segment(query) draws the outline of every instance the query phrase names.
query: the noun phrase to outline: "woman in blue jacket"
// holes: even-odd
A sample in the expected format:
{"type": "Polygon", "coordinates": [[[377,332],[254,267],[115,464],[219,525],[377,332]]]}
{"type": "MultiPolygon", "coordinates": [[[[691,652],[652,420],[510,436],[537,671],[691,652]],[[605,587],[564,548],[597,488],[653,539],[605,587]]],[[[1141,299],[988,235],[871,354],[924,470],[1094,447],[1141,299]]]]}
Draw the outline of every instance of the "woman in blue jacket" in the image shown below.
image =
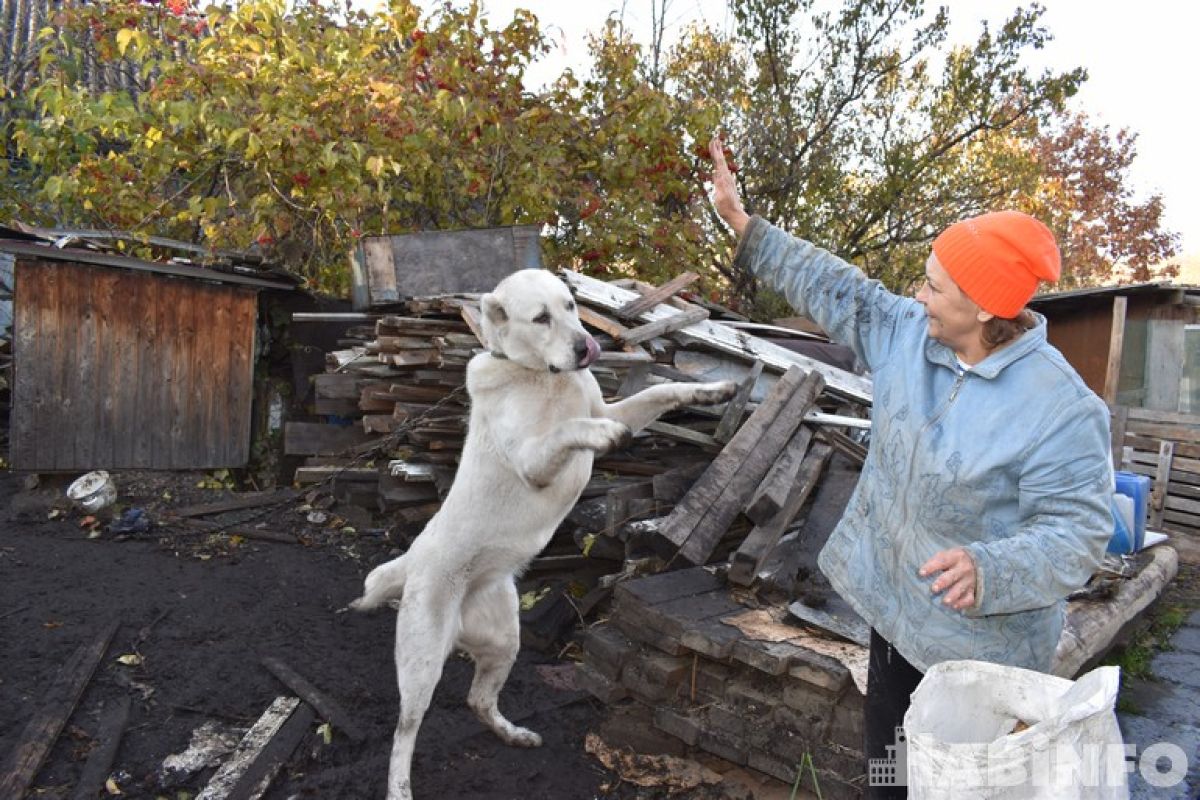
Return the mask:
{"type": "MultiPolygon", "coordinates": [[[[1024,307],[1041,281],[1059,279],[1059,253],[1051,231],[1032,217],[1011,210],[987,214],[954,224],[934,239],[924,282],[915,299],[895,295],[848,263],[745,212],[717,138],[709,145],[714,164],[714,207],[738,237],[736,263],[785,295],[792,307],[820,324],[832,339],[853,348],[873,379],[872,443],[859,483],[843,517],[819,556],[819,565],[834,587],[872,627],[866,707],[866,757],[883,759],[925,669],[948,659],[975,659],[1049,672],[1062,629],[1066,595],[1086,582],[1102,558],[1113,528],[1109,502],[1113,491],[1108,410],[1046,338],[1046,320],[1024,307]]],[[[904,796],[901,790],[871,796],[904,796]]]]}

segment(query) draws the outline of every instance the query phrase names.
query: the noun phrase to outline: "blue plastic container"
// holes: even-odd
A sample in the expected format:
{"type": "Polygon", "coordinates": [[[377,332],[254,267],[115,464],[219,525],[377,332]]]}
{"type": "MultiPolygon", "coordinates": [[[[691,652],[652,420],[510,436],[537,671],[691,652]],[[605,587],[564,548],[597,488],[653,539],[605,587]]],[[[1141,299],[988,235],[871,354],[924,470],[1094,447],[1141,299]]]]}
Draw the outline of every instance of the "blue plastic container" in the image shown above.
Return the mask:
{"type": "MultiPolygon", "coordinates": [[[[1141,549],[1144,543],[1148,504],[1151,491],[1151,481],[1149,477],[1129,472],[1117,471],[1115,491],[1132,498],[1134,505],[1134,528],[1131,541],[1126,542],[1131,548],[1112,549],[1115,542],[1110,543],[1109,552],[1135,552],[1141,549]]],[[[1120,532],[1115,530],[1114,540],[1120,532]]]]}

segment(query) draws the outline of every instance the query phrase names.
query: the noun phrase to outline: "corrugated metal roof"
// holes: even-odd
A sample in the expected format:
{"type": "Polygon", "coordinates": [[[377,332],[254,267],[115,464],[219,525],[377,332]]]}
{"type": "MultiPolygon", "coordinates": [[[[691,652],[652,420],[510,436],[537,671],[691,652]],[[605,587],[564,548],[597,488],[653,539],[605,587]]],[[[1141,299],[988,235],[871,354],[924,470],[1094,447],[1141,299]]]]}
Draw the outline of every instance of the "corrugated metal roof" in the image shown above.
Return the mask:
{"type": "Polygon", "coordinates": [[[153,262],[127,257],[74,248],[60,248],[34,242],[5,239],[0,239],[0,251],[15,255],[57,261],[64,261],[120,268],[230,284],[234,284],[266,289],[291,290],[295,288],[295,283],[269,280],[239,271],[231,272],[191,265],[153,262]]]}

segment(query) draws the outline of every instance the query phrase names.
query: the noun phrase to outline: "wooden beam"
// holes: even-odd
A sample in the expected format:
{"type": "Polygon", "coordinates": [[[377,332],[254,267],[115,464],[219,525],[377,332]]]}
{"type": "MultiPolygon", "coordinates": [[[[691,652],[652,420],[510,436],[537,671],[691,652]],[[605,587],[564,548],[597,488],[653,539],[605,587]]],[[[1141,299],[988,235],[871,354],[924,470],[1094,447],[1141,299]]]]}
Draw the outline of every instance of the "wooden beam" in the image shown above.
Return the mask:
{"type": "Polygon", "coordinates": [[[301,704],[299,698],[282,696],[276,698],[255,724],[246,733],[233,752],[219,768],[202,791],[196,796],[196,800],[229,800],[232,791],[269,743],[301,704]]]}
{"type": "Polygon", "coordinates": [[[79,647],[59,671],[55,680],[44,697],[43,703],[26,726],[13,748],[0,775],[0,797],[17,799],[24,796],[71,715],[119,626],[119,621],[114,620],[103,627],[91,641],[79,647]]]}
{"type": "Polygon", "coordinates": [[[760,525],[770,522],[785,505],[795,486],[813,435],[812,430],[803,424],[793,435],[749,500],[745,509],[745,515],[752,521],[760,525]]]}
{"type": "Polygon", "coordinates": [[[746,377],[741,381],[734,396],[727,404],[725,410],[714,434],[714,438],[723,443],[729,442],[730,438],[741,424],[745,409],[764,366],[761,360],[755,361],[746,377]]]}
{"type": "Polygon", "coordinates": [[[791,490],[784,503],[772,518],[754,528],[732,556],[727,577],[733,583],[744,586],[750,586],[778,543],[783,533],[795,518],[820,479],[821,475],[833,449],[825,442],[817,442],[804,458],[791,490]]]}
{"type": "Polygon", "coordinates": [[[719,497],[728,478],[752,452],[765,432],[803,380],[804,374],[798,367],[784,374],[752,415],[708,466],[703,474],[662,522],[660,532],[677,547],[682,547],[700,519],[719,497]]]}
{"type": "Polygon", "coordinates": [[[1123,296],[1118,296],[1113,299],[1112,321],[1103,397],[1110,404],[1116,403],[1123,349],[1127,303],[1127,298],[1123,296]]]}
{"type": "Polygon", "coordinates": [[[1124,461],[1124,448],[1129,412],[1128,406],[1118,406],[1113,409],[1113,417],[1111,423],[1111,438],[1112,460],[1114,470],[1122,470],[1124,461]]]}
{"type": "MultiPolygon", "coordinates": [[[[872,387],[869,378],[848,372],[746,333],[706,319],[673,334],[672,338],[685,344],[694,342],[747,361],[762,360],[768,369],[781,373],[792,366],[821,373],[831,393],[867,405],[871,403],[872,387]]],[[[636,297],[633,292],[565,269],[561,274],[568,284],[576,290],[576,300],[614,311],[636,297]]],[[[659,307],[644,313],[641,317],[644,321],[652,321],[675,313],[674,309],[659,307]]]]}
{"type": "Polygon", "coordinates": [[[131,707],[131,698],[126,695],[105,706],[98,731],[94,739],[98,744],[89,754],[72,796],[72,800],[94,800],[104,792],[106,780],[110,774],[122,736],[127,726],[131,707]]]}
{"type": "Polygon", "coordinates": [[[707,309],[697,307],[688,311],[679,312],[642,325],[628,331],[619,338],[623,345],[635,345],[663,335],[677,331],[694,324],[708,319],[709,315],[707,309]]]}
{"type": "Polygon", "coordinates": [[[580,321],[585,324],[611,336],[615,339],[621,339],[628,334],[630,329],[616,320],[586,305],[579,304],[577,308],[580,321]]]}
{"type": "Polygon", "coordinates": [[[286,455],[326,455],[331,456],[352,454],[354,447],[379,438],[368,435],[358,426],[348,425],[344,426],[316,423],[289,421],[284,425],[284,451],[286,455]]]}
{"type": "Polygon", "coordinates": [[[1166,505],[1170,475],[1173,457],[1174,443],[1170,441],[1161,441],[1156,474],[1151,497],[1150,526],[1157,529],[1162,526],[1164,510],[1166,505]]]}
{"type": "Polygon", "coordinates": [[[803,417],[822,389],[824,383],[818,373],[812,371],[795,383],[797,369],[781,378],[766,400],[713,461],[700,480],[663,521],[660,532],[680,548],[678,554],[692,564],[704,564],[802,421],[803,417]]]}
{"type": "Polygon", "coordinates": [[[279,489],[267,491],[250,493],[244,493],[228,499],[208,503],[186,506],[174,509],[167,509],[166,513],[172,516],[184,518],[201,516],[260,507],[274,503],[286,503],[296,498],[298,493],[289,489],[279,489]]]}
{"type": "Polygon", "coordinates": [[[366,740],[366,735],[345,710],[335,701],[317,688],[281,660],[268,656],[261,659],[262,665],[286,686],[298,695],[318,712],[323,719],[331,723],[335,729],[340,731],[357,743],[366,740]]]}
{"type": "Polygon", "coordinates": [[[1151,561],[1138,573],[1128,580],[1120,581],[1115,597],[1105,602],[1076,601],[1068,603],[1065,625],[1050,670],[1050,674],[1072,680],[1088,663],[1093,663],[1110,647],[1125,624],[1136,617],[1160,596],[1178,571],[1178,559],[1175,549],[1159,546],[1150,549],[1151,561]]]}
{"type": "Polygon", "coordinates": [[[632,319],[662,303],[699,279],[699,275],[692,272],[685,272],[662,285],[645,293],[640,297],[630,300],[616,310],[617,316],[624,319],[632,319]]]}

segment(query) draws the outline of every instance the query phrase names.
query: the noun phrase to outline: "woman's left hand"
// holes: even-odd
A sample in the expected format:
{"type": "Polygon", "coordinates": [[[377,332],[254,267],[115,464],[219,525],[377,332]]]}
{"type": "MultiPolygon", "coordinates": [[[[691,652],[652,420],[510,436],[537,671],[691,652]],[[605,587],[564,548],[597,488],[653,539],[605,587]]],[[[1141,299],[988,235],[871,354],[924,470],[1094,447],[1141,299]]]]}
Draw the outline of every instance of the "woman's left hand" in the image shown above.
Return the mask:
{"type": "Polygon", "coordinates": [[[973,560],[966,550],[961,547],[939,552],[929,559],[919,570],[920,577],[924,578],[941,572],[930,587],[933,594],[945,593],[942,599],[943,603],[959,611],[970,607],[975,604],[976,568],[973,560]]]}

